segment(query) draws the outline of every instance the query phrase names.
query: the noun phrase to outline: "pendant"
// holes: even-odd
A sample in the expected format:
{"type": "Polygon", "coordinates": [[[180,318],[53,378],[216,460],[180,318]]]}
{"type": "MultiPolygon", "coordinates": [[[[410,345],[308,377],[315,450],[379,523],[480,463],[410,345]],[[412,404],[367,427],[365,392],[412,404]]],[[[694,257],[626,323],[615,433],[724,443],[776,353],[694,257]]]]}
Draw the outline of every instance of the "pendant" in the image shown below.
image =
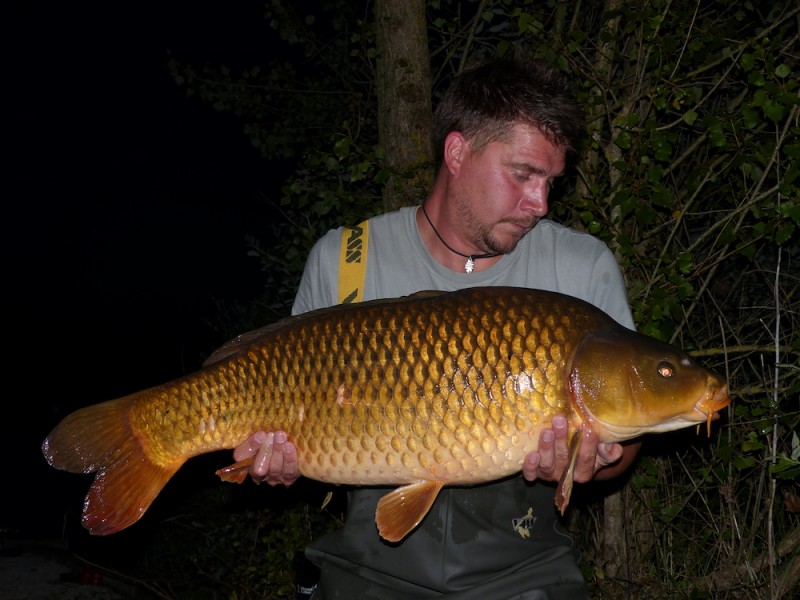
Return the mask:
{"type": "Polygon", "coordinates": [[[473,272],[474,268],[474,264],[475,264],[473,259],[471,255],[467,260],[464,266],[465,272],[468,274],[473,272]]]}

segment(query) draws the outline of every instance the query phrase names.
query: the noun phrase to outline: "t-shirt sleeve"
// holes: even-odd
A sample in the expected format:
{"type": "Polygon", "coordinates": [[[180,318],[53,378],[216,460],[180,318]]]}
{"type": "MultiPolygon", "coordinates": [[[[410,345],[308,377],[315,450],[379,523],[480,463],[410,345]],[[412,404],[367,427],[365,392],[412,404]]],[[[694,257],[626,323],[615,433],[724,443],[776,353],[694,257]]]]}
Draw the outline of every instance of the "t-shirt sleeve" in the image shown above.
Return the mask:
{"type": "Polygon", "coordinates": [[[332,306],[338,303],[338,265],[342,227],[328,232],[315,243],[308,256],[292,308],[292,314],[294,315],[332,306]]]}
{"type": "Polygon", "coordinates": [[[607,247],[603,246],[602,250],[598,255],[594,265],[592,274],[591,301],[594,305],[603,310],[624,327],[631,329],[635,328],[629,305],[625,283],[621,270],[613,254],[607,247]]]}

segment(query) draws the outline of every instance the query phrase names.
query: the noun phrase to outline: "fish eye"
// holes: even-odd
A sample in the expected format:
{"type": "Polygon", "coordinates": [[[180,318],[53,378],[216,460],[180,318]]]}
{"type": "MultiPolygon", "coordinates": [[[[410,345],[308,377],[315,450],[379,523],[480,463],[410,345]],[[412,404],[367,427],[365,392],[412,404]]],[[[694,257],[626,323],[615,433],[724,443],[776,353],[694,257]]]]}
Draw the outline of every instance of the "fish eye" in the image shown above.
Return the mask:
{"type": "Polygon", "coordinates": [[[674,366],[667,361],[661,361],[657,368],[659,375],[665,378],[671,378],[674,373],[674,366]]]}

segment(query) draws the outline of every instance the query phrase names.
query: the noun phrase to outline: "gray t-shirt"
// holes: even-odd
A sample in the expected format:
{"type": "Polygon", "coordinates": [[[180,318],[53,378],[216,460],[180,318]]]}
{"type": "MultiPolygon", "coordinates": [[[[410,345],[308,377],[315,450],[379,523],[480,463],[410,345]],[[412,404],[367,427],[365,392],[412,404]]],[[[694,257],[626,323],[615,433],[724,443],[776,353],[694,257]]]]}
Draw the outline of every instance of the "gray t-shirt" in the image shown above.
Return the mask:
{"type": "MultiPolygon", "coordinates": [[[[416,207],[407,207],[394,212],[373,217],[369,222],[369,244],[363,300],[397,297],[423,290],[437,290],[452,291],[469,287],[488,286],[515,286],[555,291],[583,299],[602,309],[621,324],[632,329],[633,325],[623,279],[617,262],[605,244],[595,238],[544,219],[520,242],[514,252],[504,256],[487,270],[467,274],[453,271],[441,265],[430,256],[421,238],[415,219],[416,207]]],[[[296,314],[337,304],[339,262],[342,228],[330,231],[317,242],[310,252],[292,310],[296,314]]]]}
{"type": "MultiPolygon", "coordinates": [[[[495,483],[471,487],[443,489],[432,508],[418,528],[398,544],[388,544],[379,538],[374,521],[376,502],[388,489],[356,488],[350,491],[345,527],[314,541],[305,552],[321,569],[320,591],[325,600],[439,598],[470,600],[585,598],[585,584],[574,558],[572,540],[560,524],[554,504],[554,485],[528,482],[518,475],[495,483]]],[[[456,273],[433,260],[420,237],[415,218],[416,206],[371,218],[363,300],[395,297],[430,289],[450,291],[468,287],[506,285],[557,291],[591,302],[628,328],[634,328],[622,276],[612,253],[600,240],[543,219],[513,250],[484,272],[456,273]]],[[[337,304],[339,259],[343,227],[329,232],[315,244],[308,258],[292,312],[297,314],[337,304]]]]}

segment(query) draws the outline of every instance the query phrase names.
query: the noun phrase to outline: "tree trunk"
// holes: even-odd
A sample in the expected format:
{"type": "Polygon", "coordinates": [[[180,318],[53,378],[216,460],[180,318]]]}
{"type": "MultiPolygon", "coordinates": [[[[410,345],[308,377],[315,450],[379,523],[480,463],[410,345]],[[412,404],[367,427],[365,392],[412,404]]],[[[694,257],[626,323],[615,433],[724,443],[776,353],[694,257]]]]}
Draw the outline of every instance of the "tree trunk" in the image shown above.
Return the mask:
{"type": "Polygon", "coordinates": [[[379,144],[385,152],[384,164],[389,174],[383,193],[384,211],[394,210],[402,206],[418,204],[425,199],[432,185],[432,151],[431,138],[432,128],[431,85],[425,4],[424,0],[375,0],[376,29],[378,122],[379,144]]]}
{"type": "MultiPolygon", "coordinates": [[[[605,568],[608,575],[615,578],[624,576],[626,559],[625,518],[624,504],[622,500],[623,490],[618,490],[604,499],[604,519],[603,538],[604,554],[609,558],[605,568]]],[[[604,95],[612,79],[613,67],[613,42],[609,41],[604,44],[599,44],[595,57],[595,66],[598,85],[593,89],[593,94],[604,95]]],[[[598,164],[605,158],[609,169],[610,189],[613,190],[620,176],[615,167],[620,150],[615,144],[611,143],[605,147],[605,157],[601,157],[594,153],[587,153],[584,159],[584,171],[592,177],[596,177],[598,164]]],[[[589,114],[589,133],[598,145],[598,152],[602,152],[604,147],[601,143],[603,124],[609,122],[608,115],[589,114]]],[[[619,17],[612,17],[604,22],[603,29],[609,35],[607,40],[616,40],[618,36],[619,17]]],[[[604,15],[614,15],[620,7],[622,0],[606,0],[604,15]]],[[[618,206],[611,209],[612,224],[617,218],[618,206]]],[[[612,250],[617,250],[614,237],[608,242],[612,250]]],[[[595,103],[594,108],[604,107],[606,103],[595,103]]],[[[580,193],[588,193],[588,190],[579,189],[580,193]]]]}
{"type": "Polygon", "coordinates": [[[618,490],[605,497],[604,502],[603,551],[607,559],[606,572],[610,577],[627,579],[625,575],[626,557],[624,506],[622,499],[623,490],[618,490]]]}

